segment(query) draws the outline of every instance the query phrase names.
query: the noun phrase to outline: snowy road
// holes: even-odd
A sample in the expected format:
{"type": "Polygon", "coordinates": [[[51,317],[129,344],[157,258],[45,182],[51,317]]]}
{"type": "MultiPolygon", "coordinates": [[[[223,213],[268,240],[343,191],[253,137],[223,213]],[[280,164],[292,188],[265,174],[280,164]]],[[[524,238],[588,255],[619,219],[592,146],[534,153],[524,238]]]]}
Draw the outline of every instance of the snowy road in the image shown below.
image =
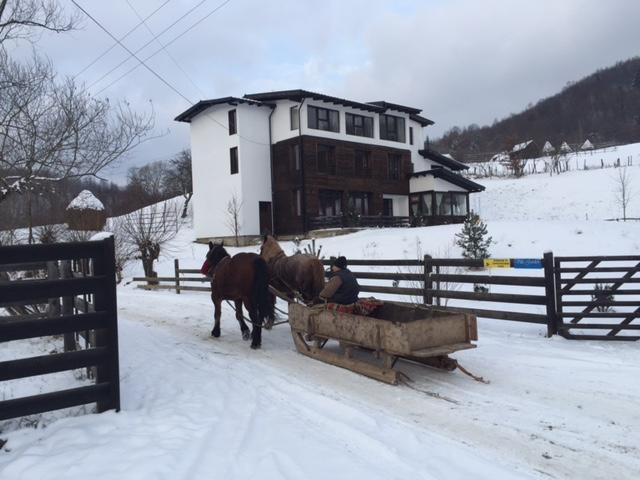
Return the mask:
{"type": "Polygon", "coordinates": [[[608,345],[541,338],[537,327],[482,321],[479,348],[456,356],[467,368],[492,380],[490,385],[479,384],[458,373],[446,373],[404,364],[401,368],[415,380],[415,388],[446,397],[449,402],[403,386],[392,387],[307,358],[295,353],[286,325],[264,334],[263,351],[251,351],[241,338],[230,308],[224,308],[221,339],[209,338],[212,308],[206,294],[151,293],[123,287],[119,292],[121,353],[122,412],[62,419],[41,430],[25,429],[8,434],[10,452],[0,452],[0,479],[93,478],[222,478],[385,478],[455,479],[460,478],[635,478],[640,468],[640,443],[637,439],[639,388],[627,380],[637,377],[640,356],[637,345],[608,345]]]}

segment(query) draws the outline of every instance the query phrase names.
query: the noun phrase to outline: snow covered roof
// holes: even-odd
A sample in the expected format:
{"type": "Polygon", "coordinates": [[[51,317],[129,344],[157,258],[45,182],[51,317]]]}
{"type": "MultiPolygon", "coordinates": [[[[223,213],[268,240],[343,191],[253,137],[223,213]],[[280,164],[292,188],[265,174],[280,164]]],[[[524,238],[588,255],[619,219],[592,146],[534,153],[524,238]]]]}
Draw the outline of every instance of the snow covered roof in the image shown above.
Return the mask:
{"type": "Polygon", "coordinates": [[[563,142],[560,148],[560,151],[563,152],[572,152],[572,150],[570,146],[566,142],[563,142]]]}
{"type": "Polygon", "coordinates": [[[73,209],[76,210],[91,210],[102,211],[104,210],[104,206],[100,200],[95,197],[91,191],[87,190],[83,190],[73,199],[67,207],[67,210],[73,209]]]}
{"type": "Polygon", "coordinates": [[[510,157],[508,153],[506,152],[501,152],[491,157],[491,162],[500,162],[509,161],[510,157]]]}
{"type": "Polygon", "coordinates": [[[583,144],[581,147],[581,150],[590,150],[594,149],[594,145],[591,143],[589,139],[587,139],[583,144]]]}
{"type": "Polygon", "coordinates": [[[520,143],[514,146],[512,150],[512,153],[518,152],[523,150],[527,148],[529,145],[533,143],[533,140],[528,140],[528,141],[520,143]]]}
{"type": "Polygon", "coordinates": [[[542,149],[542,152],[545,153],[551,153],[555,152],[555,147],[548,141],[546,141],[542,149]]]}

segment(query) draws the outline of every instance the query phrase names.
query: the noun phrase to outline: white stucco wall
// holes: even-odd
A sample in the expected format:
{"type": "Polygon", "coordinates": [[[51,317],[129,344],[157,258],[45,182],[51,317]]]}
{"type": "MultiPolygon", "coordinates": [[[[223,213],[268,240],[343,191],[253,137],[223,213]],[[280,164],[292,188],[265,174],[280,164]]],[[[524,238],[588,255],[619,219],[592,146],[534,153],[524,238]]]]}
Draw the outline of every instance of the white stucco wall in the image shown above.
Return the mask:
{"type": "Polygon", "coordinates": [[[409,216],[409,201],[408,196],[404,195],[387,194],[383,194],[383,199],[393,199],[393,216],[409,216]]]}
{"type": "Polygon", "coordinates": [[[415,177],[410,179],[410,192],[435,191],[445,192],[450,191],[455,191],[466,192],[466,190],[445,180],[428,175],[429,176],[423,176],[415,177]]]}

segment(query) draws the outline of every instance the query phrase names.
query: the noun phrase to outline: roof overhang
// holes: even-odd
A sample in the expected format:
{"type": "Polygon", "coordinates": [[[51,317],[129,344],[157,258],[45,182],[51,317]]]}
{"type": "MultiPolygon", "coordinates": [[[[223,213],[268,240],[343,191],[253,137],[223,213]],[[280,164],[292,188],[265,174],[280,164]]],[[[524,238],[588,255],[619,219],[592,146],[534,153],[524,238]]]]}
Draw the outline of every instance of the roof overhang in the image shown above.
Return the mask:
{"type": "Polygon", "coordinates": [[[177,116],[174,120],[176,121],[189,123],[193,118],[212,106],[228,104],[226,105],[236,106],[240,104],[247,104],[260,107],[274,108],[275,106],[269,103],[257,101],[249,99],[236,97],[222,97],[217,99],[201,100],[177,116]]]}
{"type": "Polygon", "coordinates": [[[289,100],[299,102],[305,99],[311,99],[348,107],[371,112],[380,113],[385,109],[375,105],[353,101],[337,97],[335,97],[305,90],[298,89],[296,90],[289,90],[269,92],[249,94],[245,94],[243,98],[261,101],[289,100]]]}
{"type": "Polygon", "coordinates": [[[439,178],[464,189],[469,192],[480,192],[485,190],[485,187],[464,177],[443,168],[437,168],[413,173],[410,178],[415,178],[423,176],[432,176],[435,178],[439,178]]]}
{"type": "Polygon", "coordinates": [[[419,154],[423,157],[438,163],[452,170],[459,171],[466,170],[470,167],[463,163],[432,150],[428,149],[419,150],[419,154]]]}

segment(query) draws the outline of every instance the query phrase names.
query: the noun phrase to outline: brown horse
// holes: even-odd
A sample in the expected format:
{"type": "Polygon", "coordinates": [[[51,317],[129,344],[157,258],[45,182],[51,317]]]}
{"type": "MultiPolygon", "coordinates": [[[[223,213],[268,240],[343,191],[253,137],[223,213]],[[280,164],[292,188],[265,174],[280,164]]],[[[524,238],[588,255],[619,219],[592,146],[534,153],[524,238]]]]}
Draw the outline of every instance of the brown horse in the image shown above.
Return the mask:
{"type": "Polygon", "coordinates": [[[294,291],[299,292],[307,303],[319,301],[319,294],[324,287],[324,270],[321,262],[316,256],[308,254],[296,254],[292,256],[287,256],[278,243],[271,235],[265,235],[260,253],[261,257],[265,259],[269,267],[271,284],[276,288],[292,296],[294,291]]]}
{"type": "Polygon", "coordinates": [[[264,321],[267,326],[273,324],[275,317],[274,310],[275,298],[269,291],[269,276],[268,267],[264,259],[254,253],[240,253],[230,257],[222,244],[214,244],[209,241],[209,250],[201,270],[204,275],[211,277],[211,296],[215,310],[215,323],[211,334],[215,337],[220,337],[221,300],[230,300],[235,302],[236,316],[240,326],[244,340],[252,339],[251,348],[256,349],[261,346],[261,330],[264,321]],[[250,332],[244,320],[242,311],[243,303],[247,310],[253,327],[250,332]]]}

